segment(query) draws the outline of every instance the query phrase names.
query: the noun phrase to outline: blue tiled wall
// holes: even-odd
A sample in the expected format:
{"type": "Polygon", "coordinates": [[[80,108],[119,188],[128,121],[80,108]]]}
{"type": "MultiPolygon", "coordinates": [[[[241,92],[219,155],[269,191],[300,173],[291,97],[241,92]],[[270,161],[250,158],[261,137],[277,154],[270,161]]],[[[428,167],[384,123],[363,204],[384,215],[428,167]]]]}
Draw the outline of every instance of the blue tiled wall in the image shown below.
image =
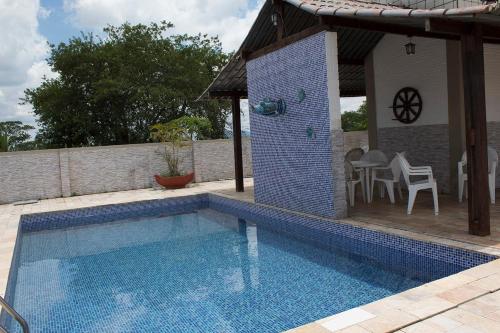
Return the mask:
{"type": "Polygon", "coordinates": [[[253,170],[255,197],[256,202],[327,217],[335,217],[332,166],[332,148],[330,138],[328,90],[327,85],[327,64],[324,31],[247,63],[247,72],[249,103],[254,105],[266,98],[283,98],[287,104],[287,114],[277,117],[268,117],[250,113],[253,170]],[[306,94],[305,100],[299,103],[298,92],[302,87],[306,94]],[[308,138],[307,128],[314,129],[314,138],[308,138]]]}
{"type": "MultiPolygon", "coordinates": [[[[486,254],[415,240],[317,217],[311,217],[268,206],[231,199],[213,194],[200,194],[189,196],[136,202],[27,215],[21,216],[20,229],[16,246],[16,252],[21,245],[22,233],[104,223],[118,220],[188,213],[201,209],[209,208],[253,222],[262,227],[297,238],[304,239],[326,247],[332,246],[357,254],[423,274],[430,274],[425,270],[451,269],[444,264],[453,264],[453,271],[443,272],[448,274],[493,260],[495,257],[486,254]],[[435,267],[421,264],[419,260],[424,262],[429,259],[438,260],[445,266],[435,267]]],[[[17,266],[15,260],[12,266],[17,266]]]]}
{"type": "Polygon", "coordinates": [[[352,225],[319,218],[309,217],[266,206],[225,198],[209,193],[209,208],[222,212],[235,215],[239,217],[255,223],[259,226],[300,239],[306,240],[327,248],[332,247],[348,252],[373,259],[387,268],[396,270],[428,281],[446,276],[496,259],[495,256],[448,246],[416,240],[395,235],[358,227],[352,225]]]}
{"type": "Polygon", "coordinates": [[[166,199],[142,201],[122,204],[116,204],[92,207],[61,211],[23,215],[21,219],[21,228],[22,232],[30,232],[80,226],[92,224],[96,224],[125,219],[164,215],[168,215],[188,213],[196,210],[208,207],[208,194],[170,198],[166,199]]]}

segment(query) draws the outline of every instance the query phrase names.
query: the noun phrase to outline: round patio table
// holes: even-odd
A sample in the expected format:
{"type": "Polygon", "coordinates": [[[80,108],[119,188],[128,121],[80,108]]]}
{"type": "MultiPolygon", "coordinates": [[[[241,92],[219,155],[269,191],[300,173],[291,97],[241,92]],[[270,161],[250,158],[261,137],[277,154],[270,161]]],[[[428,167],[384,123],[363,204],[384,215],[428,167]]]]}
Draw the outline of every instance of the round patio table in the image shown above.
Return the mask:
{"type": "Polygon", "coordinates": [[[365,179],[365,185],[367,202],[370,203],[372,202],[371,194],[370,169],[373,168],[378,167],[385,166],[384,163],[379,162],[375,162],[365,161],[360,160],[358,161],[351,161],[352,166],[355,168],[360,169],[364,169],[365,179]]]}

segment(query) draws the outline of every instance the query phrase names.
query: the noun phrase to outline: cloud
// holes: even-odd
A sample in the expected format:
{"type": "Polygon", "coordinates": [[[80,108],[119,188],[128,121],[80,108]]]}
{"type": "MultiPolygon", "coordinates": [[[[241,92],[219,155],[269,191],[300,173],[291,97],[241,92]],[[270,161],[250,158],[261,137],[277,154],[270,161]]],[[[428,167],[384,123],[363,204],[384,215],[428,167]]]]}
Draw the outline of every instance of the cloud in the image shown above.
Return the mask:
{"type": "Polygon", "coordinates": [[[341,111],[342,113],[348,111],[355,111],[359,109],[359,108],[363,103],[366,99],[366,97],[362,96],[364,97],[351,97],[341,98],[340,103],[341,101],[341,111]]]}
{"type": "MultiPolygon", "coordinates": [[[[103,27],[109,24],[118,25],[124,22],[139,23],[159,22],[163,20],[172,22],[176,26],[172,33],[184,33],[193,34],[202,33],[219,36],[225,50],[230,51],[238,48],[252,25],[264,0],[147,0],[64,0],[64,10],[67,17],[67,24],[86,31],[101,32],[103,27]]],[[[53,20],[52,11],[41,6],[40,0],[0,0],[0,82],[0,121],[11,120],[20,120],[31,124],[35,124],[31,105],[19,105],[25,89],[37,87],[44,76],[55,77],[45,60],[49,52],[47,40],[38,30],[39,20],[53,20]]],[[[341,99],[342,110],[356,110],[363,99],[341,99]]],[[[248,128],[248,118],[242,118],[244,128],[248,128]]]]}
{"type": "Polygon", "coordinates": [[[38,13],[38,17],[42,19],[47,19],[52,13],[52,11],[51,10],[40,5],[39,8],[38,13]]]}
{"type": "Polygon", "coordinates": [[[118,25],[126,21],[133,23],[141,23],[158,22],[163,20],[172,22],[175,26],[173,32],[190,34],[205,33],[213,36],[218,35],[227,51],[238,48],[248,31],[264,1],[232,0],[185,0],[181,1],[175,0],[151,0],[147,1],[115,0],[64,0],[65,11],[70,15],[70,22],[78,28],[97,32],[109,24],[118,25]]]}
{"type": "Polygon", "coordinates": [[[45,60],[49,50],[46,39],[38,33],[38,18],[50,14],[39,5],[39,0],[0,0],[0,38],[1,42],[0,47],[0,121],[11,120],[19,120],[34,124],[30,106],[17,105],[23,95],[24,89],[38,86],[44,75],[53,75],[45,60]]]}

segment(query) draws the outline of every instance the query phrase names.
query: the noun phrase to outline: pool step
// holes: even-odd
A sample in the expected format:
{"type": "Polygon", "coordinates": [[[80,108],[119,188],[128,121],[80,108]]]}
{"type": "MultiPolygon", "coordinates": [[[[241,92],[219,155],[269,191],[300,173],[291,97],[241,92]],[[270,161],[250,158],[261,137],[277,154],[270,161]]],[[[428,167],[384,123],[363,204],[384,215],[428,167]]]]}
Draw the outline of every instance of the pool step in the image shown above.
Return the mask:
{"type": "MultiPolygon", "coordinates": [[[[0,308],[2,308],[12,317],[19,323],[22,328],[23,333],[29,333],[29,327],[27,323],[10,305],[5,301],[3,297],[0,296],[0,308]]],[[[4,328],[0,326],[0,333],[8,333],[5,328],[4,328]]]]}

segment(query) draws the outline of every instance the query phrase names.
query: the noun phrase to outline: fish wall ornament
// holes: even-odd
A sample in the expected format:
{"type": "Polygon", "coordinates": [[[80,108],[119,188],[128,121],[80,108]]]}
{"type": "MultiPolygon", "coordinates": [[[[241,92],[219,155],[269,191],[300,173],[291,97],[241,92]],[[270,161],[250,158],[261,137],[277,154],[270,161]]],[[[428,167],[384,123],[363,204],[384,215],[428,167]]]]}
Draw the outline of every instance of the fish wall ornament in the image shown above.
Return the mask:
{"type": "Polygon", "coordinates": [[[275,117],[280,115],[284,115],[286,112],[286,102],[282,99],[273,100],[269,98],[265,98],[265,99],[255,106],[251,105],[250,110],[254,113],[265,116],[270,116],[275,117]]]}

